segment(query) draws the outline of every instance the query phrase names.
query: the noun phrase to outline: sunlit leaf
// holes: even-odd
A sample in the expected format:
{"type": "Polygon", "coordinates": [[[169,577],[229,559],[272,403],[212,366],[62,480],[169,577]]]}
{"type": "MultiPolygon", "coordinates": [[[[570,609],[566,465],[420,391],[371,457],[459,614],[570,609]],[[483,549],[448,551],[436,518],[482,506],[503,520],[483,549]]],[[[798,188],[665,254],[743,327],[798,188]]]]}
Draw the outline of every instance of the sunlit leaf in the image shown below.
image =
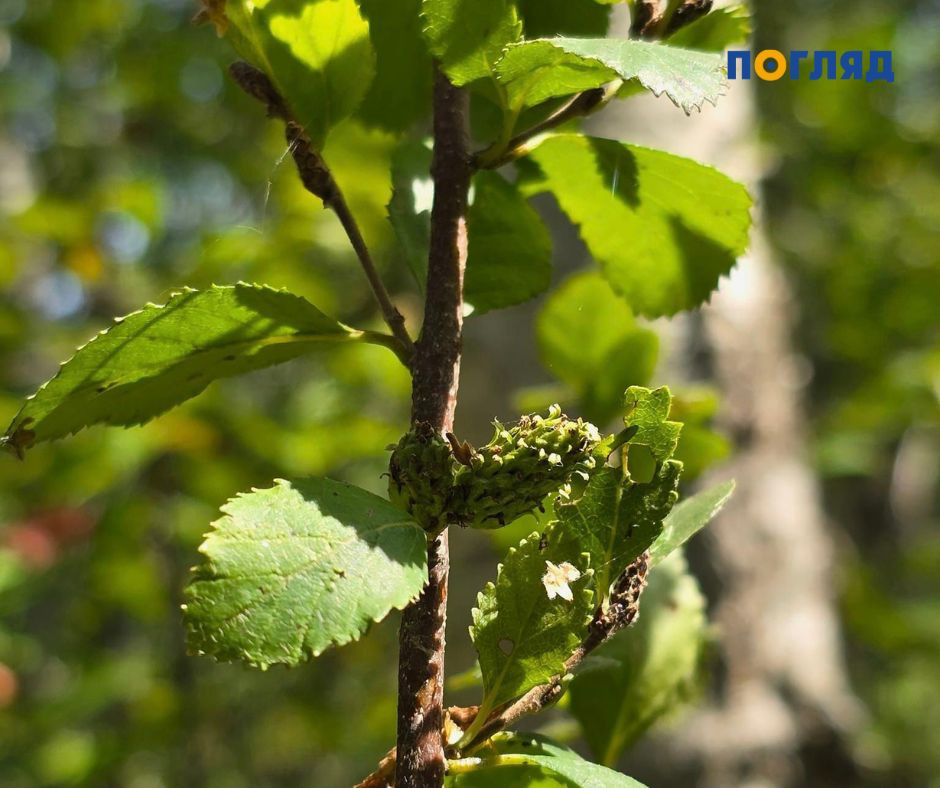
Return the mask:
{"type": "Polygon", "coordinates": [[[708,298],[722,275],[727,274],[747,246],[750,200],[744,187],[712,168],[671,154],[613,141],[572,135],[557,135],[545,140],[529,154],[542,171],[542,180],[526,184],[529,193],[550,190],[573,222],[579,226],[581,235],[609,282],[638,314],[651,317],[668,315],[697,306],[708,298]]]}
{"type": "Polygon", "coordinates": [[[672,398],[668,387],[662,387],[652,390],[639,386],[630,386],[625,395],[624,424],[635,429],[629,443],[647,447],[656,460],[663,461],[671,457],[675,451],[682,428],[682,423],[669,420],[672,398]]]}
{"type": "Polygon", "coordinates": [[[518,734],[506,732],[498,734],[493,738],[476,770],[463,774],[455,774],[447,784],[459,788],[523,788],[527,786],[547,786],[562,785],[571,788],[645,788],[641,783],[621,773],[584,759],[574,751],[537,734],[518,734]],[[526,778],[533,782],[522,782],[526,778]]]}
{"type": "Polygon", "coordinates": [[[496,72],[507,93],[509,106],[516,108],[534,106],[556,96],[564,96],[600,86],[618,78],[618,74],[600,61],[589,59],[567,51],[556,43],[560,38],[528,41],[509,47],[496,66],[496,72]]]}
{"type": "Polygon", "coordinates": [[[81,348],[61,367],[60,372],[24,404],[2,441],[18,453],[38,442],[56,439],[95,424],[126,426],[140,424],[199,393],[212,381],[281,363],[310,353],[330,342],[376,341],[379,337],[354,330],[328,317],[303,298],[281,290],[256,285],[240,284],[201,291],[188,290],[172,295],[164,306],[150,305],[117,321],[81,348]]]}
{"type": "Polygon", "coordinates": [[[239,54],[268,75],[315,143],[321,146],[330,128],[354,111],[365,96],[375,72],[375,56],[369,37],[369,27],[353,0],[203,0],[218,30],[229,38],[239,54]]]}
{"type": "Polygon", "coordinates": [[[715,104],[725,89],[726,81],[722,59],[719,55],[688,50],[659,43],[601,38],[594,39],[558,37],[529,41],[510,46],[496,67],[496,73],[505,86],[512,106],[532,106],[549,98],[603,85],[616,79],[635,80],[657,96],[665,94],[688,114],[693,109],[700,109],[705,102],[715,104]]]}
{"type": "Polygon", "coordinates": [[[449,78],[455,85],[462,85],[492,74],[494,65],[507,45],[519,39],[522,27],[514,4],[508,0],[423,0],[423,14],[425,22],[425,35],[432,53],[437,57],[449,78]]]}
{"type": "Polygon", "coordinates": [[[387,501],[356,487],[324,478],[291,482],[279,480],[274,487],[240,495],[223,506],[224,517],[215,522],[200,550],[205,559],[186,590],[185,617],[190,648],[221,660],[241,660],[264,668],[274,663],[295,664],[333,645],[342,645],[360,636],[372,622],[380,620],[392,609],[401,608],[417,597],[427,580],[426,537],[420,527],[387,501]]]}
{"type": "Polygon", "coordinates": [[[473,771],[449,774],[445,779],[445,788],[571,788],[572,783],[548,770],[536,765],[487,765],[473,771]]]}

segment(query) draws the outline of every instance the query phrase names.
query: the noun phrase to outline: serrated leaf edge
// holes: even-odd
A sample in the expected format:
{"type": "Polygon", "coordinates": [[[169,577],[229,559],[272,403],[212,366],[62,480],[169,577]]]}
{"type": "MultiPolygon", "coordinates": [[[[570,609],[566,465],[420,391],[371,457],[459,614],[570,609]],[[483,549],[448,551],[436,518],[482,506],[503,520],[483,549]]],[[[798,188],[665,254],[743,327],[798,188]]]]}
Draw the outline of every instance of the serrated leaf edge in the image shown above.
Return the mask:
{"type": "MultiPolygon", "coordinates": [[[[676,107],[681,109],[689,117],[693,108],[700,113],[706,102],[717,108],[717,101],[728,95],[730,84],[727,78],[727,67],[719,59],[715,71],[725,76],[714,98],[704,95],[700,101],[688,103],[678,101],[666,88],[658,91],[648,84],[641,73],[629,79],[617,76],[625,81],[637,80],[642,87],[658,98],[664,94],[676,107]]],[[[544,37],[513,42],[504,47],[498,59],[493,63],[492,71],[497,81],[501,82],[497,68],[509,51],[532,43],[545,42],[565,53],[586,61],[593,61],[603,68],[616,74],[616,69],[598,58],[572,52],[557,44],[564,36],[544,37]]],[[[666,47],[672,50],[684,52],[694,55],[707,55],[712,53],[689,49],[664,43],[656,45],[666,47]]],[[[650,42],[635,42],[630,39],[605,38],[596,40],[618,40],[624,43],[652,43],[650,42]]]]}
{"type": "MultiPolygon", "coordinates": [[[[657,148],[591,135],[562,133],[547,133],[534,138],[527,153],[531,152],[547,140],[558,138],[589,139],[593,138],[617,143],[626,147],[664,155],[691,163],[720,175],[742,191],[747,200],[747,221],[740,230],[739,238],[733,250],[738,261],[749,249],[750,234],[754,224],[751,212],[755,204],[755,199],[746,185],[731,177],[715,166],[657,148]]],[[[722,282],[730,279],[735,266],[725,273],[720,274],[716,284],[704,299],[690,307],[679,306],[671,311],[651,313],[638,309],[628,300],[628,296],[618,284],[607,276],[606,266],[602,260],[595,260],[604,279],[615,293],[625,300],[636,316],[645,318],[672,317],[680,312],[694,312],[710,304],[713,297],[719,290],[722,282]]],[[[580,223],[568,218],[578,229],[578,236],[585,242],[580,223]]],[[[552,190],[546,187],[532,194],[542,194],[552,190]]]]}
{"type": "MultiPolygon", "coordinates": [[[[305,636],[301,638],[299,656],[292,662],[274,660],[270,661],[258,660],[234,648],[230,652],[239,656],[226,657],[200,648],[189,649],[189,637],[192,630],[186,615],[187,602],[180,605],[187,635],[187,653],[191,656],[207,657],[217,664],[230,664],[237,661],[265,671],[271,666],[282,664],[290,667],[318,657],[330,648],[344,646],[361,638],[372,624],[380,622],[393,610],[402,610],[417,600],[426,585],[426,581],[419,590],[403,602],[390,602],[380,615],[361,618],[362,627],[357,627],[357,632],[331,639],[329,643],[319,649],[309,649],[304,646],[305,636]]],[[[218,509],[224,515],[210,523],[210,529],[203,536],[203,540],[197,550],[205,559],[204,565],[195,565],[190,568],[190,582],[198,577],[200,572],[213,568],[214,563],[206,551],[208,540],[220,530],[219,526],[228,518],[233,516],[229,510],[230,505],[253,494],[274,489],[274,487],[252,487],[248,492],[242,491],[228,499],[218,509]]],[[[399,525],[414,524],[420,532],[420,526],[403,514],[403,520],[387,523],[384,527],[399,525]]],[[[290,487],[291,481],[281,478],[276,478],[272,481],[275,487],[290,487]]],[[[188,594],[189,590],[188,584],[183,594],[188,594]]]]}
{"type": "MultiPolygon", "coordinates": [[[[240,281],[232,285],[213,284],[208,288],[202,290],[185,286],[170,292],[163,304],[148,302],[138,309],[127,314],[113,318],[110,325],[102,329],[75,350],[69,358],[59,363],[56,373],[39,386],[35,392],[25,398],[22,405],[0,440],[0,449],[15,452],[21,459],[27,449],[32,448],[33,440],[23,443],[16,439],[33,420],[29,418],[21,421],[21,416],[30,401],[34,400],[61,375],[65,367],[76,359],[78,355],[94,343],[107,336],[114,327],[149,310],[165,309],[176,298],[193,293],[218,292],[245,288],[289,295],[302,300],[329,319],[333,320],[306,299],[284,288],[276,288],[269,285],[240,281]]],[[[345,331],[330,336],[324,335],[320,341],[343,341],[368,339],[367,333],[338,321],[334,322],[345,331]]],[[[176,403],[146,418],[125,424],[115,425],[108,422],[98,422],[99,425],[117,426],[126,429],[142,425],[183,403],[176,403]]],[[[62,438],[74,435],[93,425],[82,425],[65,433],[62,438]]],[[[315,341],[312,336],[296,335],[304,340],[315,341]]]]}
{"type": "MultiPolygon", "coordinates": [[[[506,554],[506,559],[497,565],[497,577],[495,581],[488,581],[477,595],[477,605],[471,609],[471,624],[468,628],[472,642],[476,644],[476,631],[484,614],[491,613],[499,614],[495,600],[495,593],[493,598],[494,604],[487,606],[486,601],[492,597],[487,597],[487,592],[495,592],[504,570],[504,565],[514,555],[533,541],[538,542],[542,537],[542,532],[534,531],[528,536],[523,538],[516,546],[510,547],[506,554]]],[[[593,586],[594,570],[590,565],[590,553],[582,552],[577,555],[583,566],[581,577],[585,582],[579,592],[581,599],[586,601],[589,608],[595,592],[593,586]]],[[[547,524],[544,534],[554,530],[558,525],[557,521],[547,524]]],[[[590,623],[592,615],[588,614],[583,621],[585,626],[590,623]]],[[[558,675],[563,674],[564,662],[559,667],[558,675]]],[[[489,688],[489,693],[493,692],[494,688],[489,688]]],[[[495,689],[499,689],[499,683],[495,689]]]]}

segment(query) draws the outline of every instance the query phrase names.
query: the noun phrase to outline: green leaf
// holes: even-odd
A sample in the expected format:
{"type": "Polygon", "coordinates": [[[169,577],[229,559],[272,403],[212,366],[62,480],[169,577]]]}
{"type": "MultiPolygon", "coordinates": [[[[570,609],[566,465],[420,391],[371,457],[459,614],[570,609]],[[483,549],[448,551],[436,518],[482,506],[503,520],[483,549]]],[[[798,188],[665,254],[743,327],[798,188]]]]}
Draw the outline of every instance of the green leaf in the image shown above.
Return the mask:
{"type": "Polygon", "coordinates": [[[582,36],[602,36],[608,31],[610,10],[592,0],[517,0],[517,6],[522,19],[525,33],[528,38],[559,35],[582,36]]]}
{"type": "Polygon", "coordinates": [[[716,9],[692,23],[680,29],[669,37],[669,45],[695,50],[720,52],[731,45],[741,43],[748,39],[752,31],[751,19],[748,8],[744,6],[732,6],[732,7],[716,9]]]}
{"type": "Polygon", "coordinates": [[[537,213],[515,187],[496,172],[478,172],[473,181],[474,196],[468,215],[468,256],[465,280],[465,301],[477,314],[525,302],[547,289],[551,282],[551,237],[537,213]]]}
{"type": "Polygon", "coordinates": [[[392,174],[393,192],[388,208],[388,216],[400,245],[404,258],[422,293],[426,285],[430,232],[430,214],[433,198],[433,182],[430,175],[432,152],[427,140],[406,140],[395,151],[392,158],[392,174]]]}
{"type": "Polygon", "coordinates": [[[551,294],[540,311],[536,324],[538,347],[543,364],[558,378],[571,386],[577,394],[586,417],[597,424],[603,424],[621,412],[623,392],[629,385],[647,383],[654,372],[658,351],[657,333],[638,326],[628,305],[612,291],[609,285],[597,272],[583,272],[570,278],[551,294]]]}
{"type": "Polygon", "coordinates": [[[630,386],[625,395],[625,409],[624,422],[627,427],[632,427],[636,430],[630,439],[630,444],[647,446],[656,461],[663,461],[671,457],[676,449],[682,427],[681,423],[668,420],[671,407],[672,397],[668,387],[661,387],[654,390],[638,386],[630,386]]]}
{"type": "Polygon", "coordinates": [[[294,482],[277,480],[274,487],[240,495],[223,506],[224,517],[215,522],[200,551],[206,557],[186,591],[185,618],[189,642],[193,649],[221,660],[239,659],[263,668],[276,663],[293,665],[334,645],[342,645],[361,636],[372,622],[379,621],[393,608],[401,609],[418,596],[427,580],[426,535],[405,513],[382,498],[350,485],[326,479],[310,479],[294,482]]]}
{"type": "Polygon", "coordinates": [[[358,0],[361,9],[368,22],[370,38],[376,54],[376,74],[357,114],[368,124],[392,131],[403,131],[429,114],[431,102],[431,79],[433,72],[431,59],[421,33],[422,24],[420,16],[421,0],[358,0]]]}
{"type": "Polygon", "coordinates": [[[715,105],[727,86],[723,57],[719,55],[686,50],[666,44],[632,40],[559,38],[554,40],[555,44],[569,53],[604,64],[624,80],[636,79],[644,87],[657,96],[664,94],[688,115],[694,109],[700,110],[705,102],[715,105]]]}
{"type": "Polygon", "coordinates": [[[635,741],[658,719],[688,699],[696,688],[700,664],[707,635],[704,599],[695,580],[687,571],[681,553],[676,553],[650,574],[649,583],[641,598],[640,615],[636,624],[616,634],[586,659],[570,685],[570,711],[579,722],[592,751],[608,766],[617,763],[622,752],[635,741]]]}
{"type": "Polygon", "coordinates": [[[506,90],[509,106],[517,109],[535,106],[553,97],[570,95],[585,90],[601,86],[618,78],[617,73],[597,60],[586,59],[566,51],[555,43],[558,39],[528,41],[509,47],[496,66],[496,74],[506,90]]]}
{"type": "Polygon", "coordinates": [[[509,47],[496,66],[496,73],[505,86],[512,106],[532,106],[550,98],[600,86],[615,79],[636,80],[656,95],[665,94],[688,114],[694,109],[700,109],[706,101],[714,105],[723,93],[727,83],[720,55],[682,49],[664,44],[631,40],[574,38],[557,37],[523,42],[509,47]]]}
{"type": "MultiPolygon", "coordinates": [[[[468,212],[468,255],[464,292],[465,302],[476,315],[527,301],[547,289],[551,280],[551,238],[539,216],[516,187],[497,173],[484,171],[476,174],[473,184],[473,200],[468,212]]],[[[393,163],[394,192],[389,207],[389,216],[407,262],[422,291],[425,287],[430,229],[430,212],[433,189],[429,174],[431,151],[423,142],[411,141],[398,148],[393,163]]]]}
{"type": "Polygon", "coordinates": [[[662,531],[650,547],[650,565],[654,566],[660,563],[706,525],[717,514],[732,495],[735,485],[733,479],[707,489],[681,502],[669,513],[664,522],[662,531]]]}
{"type": "Polygon", "coordinates": [[[448,788],[572,788],[573,783],[539,766],[527,765],[486,764],[472,771],[461,773],[452,773],[445,777],[444,785],[448,788]]]}
{"type": "Polygon", "coordinates": [[[592,592],[587,588],[592,575],[585,559],[569,541],[562,542],[560,531],[549,529],[541,537],[535,532],[510,551],[499,568],[496,583],[488,583],[478,597],[478,607],[473,610],[470,633],[479,658],[484,684],[484,697],[479,718],[484,719],[489,711],[564,672],[564,663],[585,635],[592,607],[592,592]],[[548,561],[568,572],[571,579],[566,590],[545,577],[550,568],[548,561]]]}
{"type": "Polygon", "coordinates": [[[521,35],[521,24],[514,4],[508,0],[423,0],[424,32],[432,53],[440,62],[449,79],[456,85],[464,85],[475,80],[493,75],[493,67],[507,45],[518,40],[521,35]]]}
{"type": "Polygon", "coordinates": [[[200,291],[188,290],[172,295],[164,306],[149,305],[125,317],[95,337],[62,366],[57,375],[28,400],[13,421],[2,441],[20,453],[36,442],[58,439],[95,424],[126,426],[140,424],[199,393],[214,380],[268,367],[312,352],[327,342],[367,341],[385,343],[384,337],[357,331],[329,318],[301,297],[265,286],[241,284],[200,291]]]}
{"type": "Polygon", "coordinates": [[[222,10],[208,11],[219,30],[226,33],[241,56],[267,73],[317,146],[322,146],[328,130],[353,112],[365,96],[375,72],[375,56],[369,38],[369,26],[360,14],[355,0],[229,0],[221,3],[203,0],[208,7],[221,6],[222,10]]]}
{"type": "Polygon", "coordinates": [[[596,574],[597,605],[606,599],[610,586],[623,570],[653,544],[663,532],[664,520],[678,499],[678,484],[682,469],[681,462],[667,461],[658,468],[653,479],[645,483],[634,482],[618,468],[606,468],[593,475],[582,495],[573,501],[556,504],[555,512],[566,542],[571,539],[577,543],[577,549],[588,553],[596,574]]]}
{"type": "Polygon", "coordinates": [[[645,788],[641,783],[621,773],[586,760],[572,750],[557,744],[539,734],[519,734],[504,731],[493,737],[488,752],[496,752],[485,757],[466,774],[455,774],[448,784],[460,788],[508,788],[512,785],[522,788],[528,783],[506,781],[506,775],[526,765],[533,769],[527,773],[536,780],[532,785],[550,786],[559,784],[548,781],[550,776],[560,777],[560,784],[576,788],[645,788]]]}
{"type": "Polygon", "coordinates": [[[528,193],[551,190],[564,211],[580,229],[581,235],[609,282],[638,314],[650,317],[666,316],[695,307],[705,301],[747,246],[750,200],[743,187],[712,168],[671,154],[609,140],[572,135],[557,135],[546,139],[530,155],[542,171],[543,179],[526,184],[528,193]]]}

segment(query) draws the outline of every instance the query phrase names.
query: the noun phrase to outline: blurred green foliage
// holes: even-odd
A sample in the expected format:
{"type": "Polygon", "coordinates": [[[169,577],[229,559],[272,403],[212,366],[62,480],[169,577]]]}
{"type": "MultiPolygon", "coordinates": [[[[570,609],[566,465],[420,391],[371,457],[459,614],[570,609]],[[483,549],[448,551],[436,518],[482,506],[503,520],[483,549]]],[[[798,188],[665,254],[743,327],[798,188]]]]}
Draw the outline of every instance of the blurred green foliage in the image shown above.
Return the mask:
{"type": "Polygon", "coordinates": [[[914,0],[889,4],[868,0],[758,4],[757,49],[892,50],[896,83],[784,81],[763,84],[759,91],[764,133],[777,162],[766,186],[768,227],[799,295],[801,346],[814,370],[809,403],[816,439],[816,457],[832,517],[845,527],[852,543],[843,571],[843,599],[855,684],[870,708],[871,722],[860,744],[862,762],[874,767],[874,784],[937,785],[940,778],[940,731],[934,699],[940,695],[940,558],[935,531],[940,521],[940,182],[940,10],[934,2],[914,0]]]}
{"type": "MultiPolygon", "coordinates": [[[[408,374],[386,349],[338,348],[242,379],[224,381],[145,427],[124,431],[92,428],[65,442],[35,447],[24,464],[4,457],[0,498],[0,772],[4,788],[40,785],[214,786],[343,785],[365,775],[385,750],[394,731],[395,615],[361,642],[325,655],[303,670],[258,672],[186,656],[179,605],[197,546],[226,498],[276,478],[326,474],[380,492],[387,453],[407,422],[408,374]]],[[[0,0],[0,421],[11,422],[24,397],[113,317],[168,298],[178,288],[257,281],[296,292],[339,320],[363,328],[379,327],[374,305],[339,225],[300,185],[276,125],[230,83],[223,70],[233,55],[210,27],[194,28],[192,0],[0,0]]],[[[403,312],[413,321],[418,292],[386,217],[400,132],[426,107],[427,58],[395,55],[403,41],[415,41],[416,29],[399,29],[380,3],[361,0],[370,20],[380,73],[383,59],[419,77],[403,85],[377,82],[358,113],[331,130],[324,153],[403,312]]],[[[494,174],[480,177],[470,221],[487,241],[467,279],[477,313],[516,302],[549,285],[549,238],[535,213],[494,174]],[[537,287],[523,291],[505,273],[526,254],[539,274],[537,287]],[[524,218],[530,230],[519,247],[518,224],[524,218]]],[[[592,390],[584,378],[573,379],[568,405],[609,421],[619,410],[620,391],[653,376],[657,341],[651,331],[636,329],[644,359],[616,368],[616,380],[592,390]]],[[[606,29],[609,9],[582,1],[521,4],[523,19],[532,27],[596,34],[606,29]]],[[[711,457],[690,443],[680,448],[699,471],[711,457]]],[[[708,405],[696,418],[708,444],[708,405]]]]}
{"type": "MultiPolygon", "coordinates": [[[[396,440],[407,417],[409,380],[395,356],[378,347],[351,354],[344,348],[238,381],[228,381],[144,428],[125,431],[96,428],[66,442],[36,448],[26,463],[4,457],[0,480],[0,779],[2,785],[243,786],[349,783],[368,772],[394,729],[394,619],[378,626],[370,639],[324,656],[315,670],[258,672],[186,656],[179,607],[189,564],[220,503],[237,491],[279,477],[328,473],[381,492],[386,445],[396,440]]],[[[98,0],[91,2],[2,0],[0,10],[0,419],[8,424],[24,396],[112,317],[164,298],[179,286],[256,280],[293,289],[342,319],[367,327],[377,326],[371,298],[336,220],[300,188],[277,129],[223,75],[230,51],[210,30],[188,24],[196,8],[189,0],[98,0]]],[[[327,152],[381,266],[390,269],[394,254],[384,208],[392,192],[387,163],[395,141],[391,136],[348,121],[331,136],[327,152]]]]}
{"type": "MultiPolygon", "coordinates": [[[[348,348],[212,387],[204,395],[146,427],[129,431],[94,429],[59,445],[37,447],[26,464],[0,457],[0,784],[14,788],[48,785],[217,786],[345,785],[369,771],[394,730],[394,616],[361,642],[323,655],[314,668],[262,672],[186,657],[178,605],[195,549],[226,498],[276,477],[328,474],[380,492],[388,444],[397,440],[407,417],[408,377],[395,358],[382,348],[348,348]]],[[[830,511],[853,538],[841,588],[856,684],[871,709],[871,723],[860,744],[863,762],[873,767],[873,784],[924,785],[940,773],[940,727],[934,699],[940,692],[940,550],[936,540],[940,408],[938,208],[940,189],[940,85],[936,78],[940,28],[936,4],[927,0],[760,3],[757,46],[784,49],[893,49],[897,83],[780,81],[759,87],[763,132],[777,164],[765,187],[769,229],[800,297],[800,344],[814,373],[809,403],[830,511]]],[[[373,304],[338,224],[297,183],[279,131],[223,75],[231,53],[211,30],[190,27],[191,0],[0,0],[0,423],[8,424],[26,394],[113,316],[164,298],[178,286],[255,280],[296,291],[339,319],[364,327],[378,327],[373,304]]],[[[396,137],[349,119],[330,134],[326,154],[404,311],[413,313],[415,291],[385,216],[396,137]]],[[[613,388],[596,379],[589,354],[564,388],[527,390],[523,410],[536,410],[559,398],[599,421],[612,417],[617,390],[652,377],[656,337],[631,323],[601,343],[606,349],[633,343],[638,355],[613,388]]],[[[680,391],[672,413],[686,424],[677,453],[692,476],[728,453],[728,444],[707,427],[717,403],[710,390],[680,391]]],[[[564,20],[571,35],[597,34],[607,27],[607,9],[586,0],[524,0],[520,6],[533,35],[564,20]]],[[[360,116],[372,121],[389,106],[399,106],[404,127],[429,84],[421,80],[403,95],[375,82],[360,116]]],[[[506,546],[538,526],[529,519],[495,534],[506,546]]],[[[415,30],[384,30],[387,41],[413,40],[415,30]]],[[[378,17],[381,3],[362,0],[366,15],[378,17]]],[[[415,53],[414,74],[425,74],[426,63],[415,53]]]]}

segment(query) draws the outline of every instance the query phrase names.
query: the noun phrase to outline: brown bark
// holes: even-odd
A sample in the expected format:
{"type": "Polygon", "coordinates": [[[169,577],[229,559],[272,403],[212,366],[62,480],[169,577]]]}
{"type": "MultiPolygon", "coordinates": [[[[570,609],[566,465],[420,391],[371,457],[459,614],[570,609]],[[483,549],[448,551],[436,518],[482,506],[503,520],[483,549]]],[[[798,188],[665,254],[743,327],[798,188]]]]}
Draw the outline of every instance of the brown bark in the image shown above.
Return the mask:
{"type": "MultiPolygon", "coordinates": [[[[435,186],[431,220],[431,233],[424,324],[415,351],[413,369],[412,422],[429,424],[442,433],[452,431],[457,397],[462,340],[463,306],[463,282],[467,253],[466,217],[468,194],[472,172],[467,119],[469,97],[438,72],[434,88],[434,151],[431,173],[435,186]]],[[[443,784],[446,764],[443,737],[443,684],[448,565],[448,542],[446,530],[429,545],[429,582],[419,599],[404,611],[399,637],[398,720],[396,787],[401,788],[435,788],[443,784]]]]}

